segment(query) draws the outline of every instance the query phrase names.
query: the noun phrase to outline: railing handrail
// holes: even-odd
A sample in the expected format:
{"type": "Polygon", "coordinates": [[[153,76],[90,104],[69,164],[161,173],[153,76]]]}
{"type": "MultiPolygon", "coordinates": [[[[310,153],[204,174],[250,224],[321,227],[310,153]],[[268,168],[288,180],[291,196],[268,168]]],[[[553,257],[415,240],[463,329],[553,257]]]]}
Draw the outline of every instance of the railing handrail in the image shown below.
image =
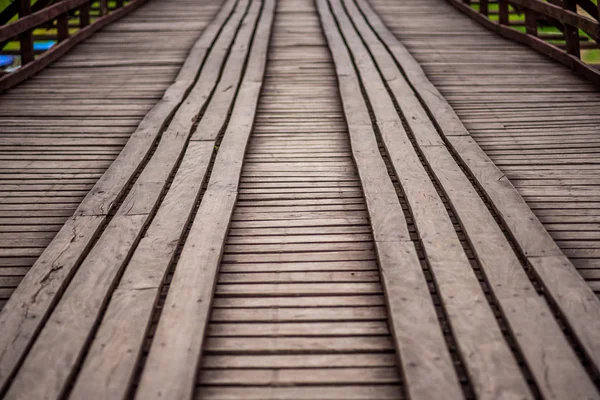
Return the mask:
{"type": "Polygon", "coordinates": [[[561,6],[539,0],[511,0],[508,2],[534,11],[546,17],[554,19],[562,23],[567,24],[582,30],[596,40],[600,39],[600,23],[590,18],[578,14],[561,6]]]}
{"type": "Polygon", "coordinates": [[[18,20],[1,27],[0,28],[0,42],[4,42],[26,32],[55,19],[59,16],[79,7],[86,3],[90,2],[90,0],[62,0],[60,2],[24,17],[18,19],[18,20]]]}
{"type": "MultiPolygon", "coordinates": [[[[18,5],[17,1],[14,1],[8,5],[4,10],[0,11],[0,27],[2,27],[10,22],[13,17],[18,15],[18,9],[17,5],[18,5]]],[[[37,12],[43,9],[48,7],[55,0],[39,0],[31,6],[32,12],[37,12]]]]}
{"type": "Polygon", "coordinates": [[[7,89],[32,76],[63,55],[78,43],[92,35],[96,31],[133,10],[146,0],[129,0],[128,4],[124,4],[126,0],[116,0],[116,8],[109,9],[107,0],[61,0],[57,3],[31,13],[31,0],[17,0],[20,16],[18,21],[0,27],[0,43],[17,39],[20,43],[21,67],[0,77],[0,93],[7,89]],[[38,58],[34,57],[38,52],[34,51],[34,40],[33,31],[37,28],[53,24],[55,20],[57,32],[56,37],[58,44],[43,52],[38,58]],[[69,15],[74,10],[78,10],[79,30],[73,33],[70,32],[69,15]],[[99,13],[94,20],[90,20],[90,12],[92,4],[99,1],[99,13]]]}
{"type": "MultiPolygon", "coordinates": [[[[471,0],[446,0],[451,4],[485,27],[513,40],[526,44],[538,51],[562,63],[581,75],[595,83],[600,85],[600,70],[597,69],[581,60],[580,30],[596,43],[600,42],[600,22],[596,19],[599,14],[599,6],[587,0],[497,0],[498,8],[498,21],[492,20],[489,16],[489,0],[479,0],[479,11],[471,7],[471,0]],[[541,19],[551,23],[561,32],[564,39],[564,45],[559,45],[543,39],[538,33],[538,23],[541,19]],[[525,14],[525,31],[523,32],[514,28],[515,23],[511,23],[509,5],[518,9],[517,14],[525,14]],[[590,16],[582,15],[577,13],[577,6],[584,4],[582,9],[592,11],[592,13],[586,11],[590,16]]],[[[588,40],[587,36],[584,40],[588,40]]]]}

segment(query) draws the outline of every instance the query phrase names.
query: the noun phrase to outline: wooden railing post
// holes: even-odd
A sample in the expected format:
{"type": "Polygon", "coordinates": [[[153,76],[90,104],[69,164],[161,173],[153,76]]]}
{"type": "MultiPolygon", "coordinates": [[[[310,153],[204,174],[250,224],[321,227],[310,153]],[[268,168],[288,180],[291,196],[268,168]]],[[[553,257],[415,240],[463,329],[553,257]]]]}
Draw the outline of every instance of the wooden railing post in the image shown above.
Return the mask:
{"type": "Polygon", "coordinates": [[[99,0],[99,8],[100,16],[104,16],[108,14],[108,7],[107,0],[99,0]]]}
{"type": "Polygon", "coordinates": [[[479,8],[480,8],[479,12],[483,15],[488,16],[489,10],[488,4],[488,0],[479,0],[479,8]]]}
{"type": "Polygon", "coordinates": [[[534,36],[538,36],[537,29],[537,17],[535,12],[529,9],[525,9],[525,25],[527,34],[534,36]]]}
{"type": "Polygon", "coordinates": [[[57,19],[57,32],[58,32],[57,36],[58,42],[61,42],[65,40],[69,37],[69,31],[68,22],[69,18],[67,13],[66,13],[59,15],[57,19]]]}
{"type": "Polygon", "coordinates": [[[80,12],[79,19],[80,17],[80,28],[84,28],[90,24],[90,4],[91,3],[87,2],[81,6],[79,10],[80,12]]]}
{"type": "MultiPolygon", "coordinates": [[[[34,61],[35,57],[33,45],[33,30],[29,30],[19,35],[20,46],[21,62],[22,65],[25,65],[33,61],[34,61]]],[[[18,0],[18,10],[19,18],[21,18],[31,14],[31,0],[18,0]]]]}
{"type": "MultiPolygon", "coordinates": [[[[564,23],[564,32],[566,43],[566,49],[567,53],[573,55],[578,58],[580,58],[580,49],[579,32],[578,28],[572,26],[564,23]]],[[[577,8],[576,1],[574,0],[563,0],[563,7],[568,10],[576,12],[577,8]]]]}
{"type": "Polygon", "coordinates": [[[505,0],[498,0],[499,14],[499,23],[502,25],[509,25],[509,13],[508,2],[505,0]]]}

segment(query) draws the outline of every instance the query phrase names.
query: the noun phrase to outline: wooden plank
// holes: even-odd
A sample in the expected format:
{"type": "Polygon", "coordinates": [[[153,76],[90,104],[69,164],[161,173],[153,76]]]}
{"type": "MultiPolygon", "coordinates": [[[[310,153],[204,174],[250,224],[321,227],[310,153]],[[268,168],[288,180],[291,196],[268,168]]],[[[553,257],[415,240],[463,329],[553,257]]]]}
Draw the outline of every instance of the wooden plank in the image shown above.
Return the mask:
{"type": "Polygon", "coordinates": [[[291,399],[298,400],[313,399],[317,397],[323,397],[334,400],[356,400],[360,399],[367,400],[375,398],[380,399],[402,399],[400,389],[394,385],[350,385],[345,387],[319,386],[301,386],[290,388],[268,388],[255,387],[249,388],[239,387],[219,388],[207,387],[200,390],[199,396],[204,399],[222,399],[223,397],[231,399],[264,400],[269,400],[273,399],[284,400],[291,399]]]}
{"type": "Polygon", "coordinates": [[[458,137],[453,134],[456,125],[462,125],[456,114],[437,111],[451,108],[446,100],[439,94],[433,102],[430,93],[437,93],[417,62],[395,37],[385,27],[365,1],[358,0],[359,5],[373,28],[382,39],[398,63],[403,69],[408,79],[435,119],[449,145],[479,185],[514,238],[522,253],[526,258],[551,299],[557,306],[584,348],[586,354],[597,370],[600,364],[599,355],[600,337],[597,333],[600,313],[600,302],[585,282],[576,272],[573,266],[563,257],[560,250],[528,206],[504,175],[474,141],[471,137],[458,137]],[[452,124],[446,124],[446,119],[452,119],[452,124]],[[446,103],[440,108],[440,103],[446,103]]]}
{"type": "Polygon", "coordinates": [[[222,355],[206,355],[203,359],[203,366],[207,368],[216,369],[241,368],[267,368],[271,367],[280,368],[296,368],[303,367],[308,368],[365,367],[384,367],[395,366],[396,354],[388,353],[364,353],[360,354],[338,354],[310,355],[247,355],[242,357],[238,356],[222,355]]]}
{"type": "MultiPolygon", "coordinates": [[[[429,146],[433,132],[424,132],[422,128],[413,123],[414,119],[407,118],[408,124],[413,126],[412,132],[423,156],[446,194],[475,252],[492,290],[512,329],[521,333],[516,338],[536,380],[540,391],[547,396],[566,396],[574,390],[567,382],[578,382],[576,390],[580,390],[580,396],[594,397],[597,393],[595,388],[560,329],[547,304],[539,298],[520,263],[500,229],[472,186],[445,146],[429,146]],[[566,370],[560,371],[551,369],[559,364],[566,370]],[[568,374],[573,374],[561,384],[559,379],[564,379],[568,374]],[[554,354],[548,352],[549,347],[555,350],[554,354]],[[526,310],[534,313],[528,317],[526,310]],[[510,275],[506,273],[508,267],[511,271],[510,275]],[[550,357],[555,358],[553,362],[549,361],[550,357]],[[560,390],[565,390],[562,394],[558,394],[560,390]]],[[[401,91],[391,87],[396,100],[400,103],[401,91]]]]}
{"type": "Polygon", "coordinates": [[[352,143],[352,149],[363,187],[371,219],[376,246],[390,313],[392,332],[406,379],[407,390],[411,398],[462,398],[462,392],[437,320],[425,279],[412,242],[409,237],[403,212],[378,149],[367,108],[363,102],[358,80],[351,60],[325,1],[319,0],[317,4],[322,24],[335,64],[342,101],[352,143]],[[433,377],[437,384],[433,386],[429,383],[433,377]]]}
{"type": "Polygon", "coordinates": [[[114,286],[115,277],[138,240],[142,228],[146,220],[147,215],[126,215],[114,217],[97,243],[91,250],[74,276],[72,281],[33,344],[22,365],[6,393],[6,398],[18,398],[24,396],[31,399],[54,398],[59,396],[65,389],[73,367],[80,355],[81,349],[87,340],[91,326],[95,323],[98,314],[106,301],[103,294],[114,286]],[[54,374],[47,374],[48,368],[53,368],[54,374]],[[74,314],[73,310],[81,311],[74,314]]]}
{"type": "Polygon", "coordinates": [[[358,69],[373,109],[382,138],[408,202],[429,264],[464,361],[476,394],[481,398],[495,398],[500,391],[524,398],[533,398],[526,382],[486,300],[485,295],[459,240],[445,207],[402,126],[402,122],[390,98],[379,94],[387,92],[384,82],[396,93],[403,93],[402,98],[396,97],[408,123],[414,131],[418,129],[424,138],[419,138],[424,146],[438,145],[442,143],[426,113],[419,105],[417,97],[411,96],[410,86],[402,85],[403,79],[394,62],[360,14],[353,2],[345,2],[347,16],[338,1],[333,1],[332,6],[350,49],[358,63],[358,69]],[[380,75],[368,52],[373,56],[380,68],[380,75]]]}
{"type": "Polygon", "coordinates": [[[213,147],[212,143],[206,142],[190,143],[171,187],[146,233],[135,250],[120,282],[113,293],[102,322],[96,334],[71,393],[72,398],[125,398],[131,383],[146,334],[146,329],[150,321],[162,281],[176,251],[178,243],[198,197],[205,178],[213,147]]]}
{"type": "MultiPolygon", "coordinates": [[[[87,341],[93,325],[88,326],[76,316],[70,318],[66,315],[61,315],[59,305],[44,327],[33,348],[28,355],[24,364],[19,371],[8,394],[15,390],[19,393],[26,393],[28,388],[44,390],[45,385],[56,387],[59,392],[70,375],[70,370],[76,366],[77,346],[81,346],[79,351],[84,351],[83,347],[87,341]],[[70,335],[69,340],[64,342],[75,356],[62,358],[63,364],[51,378],[53,382],[46,382],[43,378],[35,376],[40,372],[31,367],[43,364],[36,359],[41,356],[35,352],[37,343],[44,343],[44,338],[59,336],[49,327],[58,313],[60,323],[78,325],[80,336],[70,335]]],[[[188,110],[185,106],[178,110],[161,139],[154,153],[133,185],[128,195],[116,214],[116,218],[123,216],[139,216],[142,220],[137,228],[139,234],[157,205],[162,192],[169,178],[173,173],[191,131],[194,119],[186,118],[188,110]]],[[[88,291],[86,300],[91,301],[97,295],[97,303],[102,305],[106,302],[115,283],[111,282],[109,288],[98,284],[95,291],[88,291]]],[[[214,145],[214,140],[203,147],[205,159],[201,164],[206,170],[214,145]]],[[[70,301],[82,303],[81,294],[69,296],[69,290],[59,304],[61,305],[70,301]]],[[[253,13],[251,8],[245,29],[251,29],[259,8],[255,6],[253,13]]],[[[93,256],[93,250],[75,275],[73,285],[88,266],[88,260],[93,256]]],[[[94,313],[98,319],[100,309],[94,309],[95,305],[91,305],[86,315],[95,324],[94,313]]],[[[234,35],[226,35],[223,41],[218,40],[215,45],[217,49],[221,46],[228,47],[234,35]]],[[[240,23],[240,19],[232,18],[233,23],[226,26],[230,29],[221,32],[236,32],[236,26],[240,23]]],[[[117,268],[112,279],[115,279],[120,270],[124,267],[123,260],[117,259],[113,262],[117,268]]],[[[243,40],[249,40],[249,36],[243,27],[239,32],[243,40]]],[[[122,232],[111,232],[114,240],[118,241],[122,232]]],[[[94,272],[87,272],[89,281],[96,279],[94,272]]],[[[52,347],[59,354],[64,354],[58,344],[52,347]]],[[[243,15],[245,3],[243,2],[237,15],[243,15]]],[[[194,94],[197,87],[203,87],[199,83],[204,82],[201,78],[192,91],[194,94]]],[[[89,290],[89,286],[81,282],[77,285],[89,290]]],[[[137,240],[131,240],[132,250],[137,244],[137,240]]],[[[197,114],[202,104],[195,104],[197,114]]],[[[235,42],[231,50],[239,50],[235,42]]],[[[111,228],[114,218],[107,227],[111,228]]],[[[209,61],[215,60],[209,56],[209,61]]],[[[222,62],[222,57],[216,60],[222,62]]],[[[122,243],[129,243],[126,239],[122,243]]],[[[188,99],[185,104],[190,104],[188,99]]],[[[31,397],[36,397],[32,392],[31,397]]],[[[77,286],[73,291],[77,292],[77,286]]]]}
{"type": "Polygon", "coordinates": [[[302,309],[289,307],[281,309],[275,307],[264,309],[228,309],[214,310],[211,317],[212,321],[218,322],[263,321],[261,322],[276,321],[284,322],[305,321],[318,321],[323,320],[327,321],[342,320],[350,321],[361,320],[385,320],[387,317],[385,307],[326,307],[302,309]]]}
{"type": "Polygon", "coordinates": [[[440,180],[481,264],[488,281],[512,329],[522,334],[516,337],[535,377],[541,392],[557,395],[561,389],[571,393],[575,390],[581,390],[580,395],[592,397],[596,395],[596,390],[563,334],[546,302],[538,295],[505,237],[482,201],[462,172],[445,148],[423,149],[425,156],[436,176],[440,180]],[[567,382],[578,382],[576,389],[567,382]],[[471,195],[464,196],[470,189],[471,195]],[[561,385],[560,379],[565,379],[561,385]],[[566,379],[568,374],[571,378],[566,379]]]}
{"type": "Polygon", "coordinates": [[[18,292],[13,295],[0,314],[0,324],[3,333],[0,337],[0,391],[5,389],[30,345],[70,280],[90,245],[98,234],[108,212],[112,209],[150,150],[160,131],[191,86],[198,71],[199,60],[204,59],[207,47],[212,43],[233,2],[228,2],[212,25],[203,32],[175,81],[166,92],[163,99],[154,107],[142,122],[119,156],[94,187],[80,206],[74,217],[68,220],[57,236],[38,260],[20,286],[18,292]],[[61,260],[60,265],[55,262],[59,256],[61,260]]]}
{"type": "MultiPolygon", "coordinates": [[[[276,263],[221,263],[217,296],[214,300],[208,332],[208,336],[229,337],[253,337],[263,342],[282,335],[289,338],[287,346],[294,346],[300,354],[308,356],[301,359],[303,371],[315,362],[317,355],[308,346],[302,347],[303,335],[318,339],[323,336],[344,338],[351,335],[354,339],[353,347],[365,348],[373,335],[389,337],[388,331],[373,331],[368,336],[366,326],[357,324],[386,323],[387,316],[382,295],[357,296],[356,293],[366,289],[381,293],[383,288],[377,283],[370,288],[349,284],[338,285],[328,280],[318,286],[293,282],[318,281],[327,276],[307,273],[308,266],[333,265],[343,268],[357,268],[363,262],[329,262],[325,261],[303,263],[283,261],[276,263]],[[229,297],[218,292],[230,289],[242,297],[229,297]],[[298,273],[274,275],[275,270],[283,271],[294,268],[298,273]],[[311,290],[322,291],[322,296],[316,297],[310,295],[311,290]],[[249,273],[258,265],[263,273],[249,273]],[[295,296],[295,292],[306,291],[307,296],[295,296]],[[327,322],[344,318],[344,323],[327,322]],[[253,321],[250,325],[236,320],[253,321]]],[[[227,238],[228,247],[239,251],[236,241],[243,240],[243,251],[256,257],[261,244],[269,244],[272,251],[299,251],[299,247],[278,246],[279,243],[331,243],[336,246],[335,237],[345,244],[368,242],[372,239],[365,212],[359,220],[352,211],[344,206],[336,212],[336,220],[330,213],[314,212],[321,206],[312,200],[297,200],[302,210],[290,205],[290,201],[277,199],[287,191],[299,185],[298,176],[286,176],[288,184],[279,181],[284,173],[275,172],[269,178],[268,191],[252,190],[257,196],[250,206],[239,197],[234,215],[240,220],[231,222],[259,228],[233,228],[227,238]],[[334,232],[359,227],[366,235],[337,236],[334,232]],[[291,220],[271,219],[270,214],[281,216],[292,211],[300,211],[291,220]],[[276,193],[274,200],[262,200],[263,196],[276,193]]],[[[311,93],[311,104],[322,104],[323,100],[336,99],[335,77],[331,75],[329,67],[314,69],[315,62],[330,62],[314,55],[313,49],[320,48],[323,38],[312,2],[279,1],[268,65],[273,65],[281,57],[285,57],[286,63],[298,66],[292,72],[274,71],[266,77],[265,86],[278,90],[278,96],[262,96],[260,105],[275,105],[291,99],[295,100],[293,110],[301,109],[306,100],[297,94],[296,89],[309,93],[314,88],[317,94],[311,93]],[[286,20],[293,17],[301,29],[287,30],[286,20]],[[296,14],[298,5],[305,11],[300,15],[296,14]],[[306,45],[300,45],[299,38],[306,41],[306,45]]],[[[273,121],[274,110],[259,107],[255,127],[248,149],[240,187],[245,187],[244,178],[250,175],[248,166],[259,163],[268,163],[272,160],[253,156],[275,150],[269,143],[289,143],[306,134],[288,132],[289,128],[273,121]],[[257,131],[265,127],[274,128],[272,138],[258,137],[257,131]]],[[[341,108],[337,106],[335,111],[298,119],[297,114],[290,112],[284,115],[310,132],[319,132],[321,121],[342,117],[341,108]]],[[[227,374],[229,380],[214,390],[220,391],[232,386],[246,385],[242,374],[227,374]]],[[[325,245],[322,252],[315,247],[305,246],[302,253],[319,259],[334,249],[325,245]]],[[[316,165],[325,161],[316,158],[296,157],[297,165],[316,165]]],[[[344,142],[321,144],[319,148],[335,150],[348,144],[347,138],[344,142]]],[[[344,385],[343,376],[330,373],[330,385],[344,385]]],[[[279,364],[276,360],[262,358],[266,363],[263,368],[276,371],[279,364]]],[[[321,187],[338,187],[330,184],[341,182],[340,176],[328,177],[321,187]]],[[[374,275],[358,276],[359,280],[378,278],[376,262],[372,261],[374,275]]],[[[302,153],[300,146],[289,146],[285,156],[302,153]]],[[[350,274],[335,274],[334,280],[357,280],[350,274]]],[[[244,359],[249,356],[232,349],[231,359],[244,359]]],[[[336,194],[329,203],[337,209],[336,202],[342,204],[336,194]]],[[[364,199],[358,197],[352,203],[364,207],[364,199]]],[[[288,358],[290,354],[281,354],[278,359],[288,358]]],[[[398,370],[392,363],[391,375],[398,370]]],[[[201,374],[210,370],[203,365],[201,374]]],[[[256,177],[255,182],[265,178],[256,177]]],[[[212,357],[204,354],[203,359],[212,357]]]]}
{"type": "Polygon", "coordinates": [[[449,141],[460,159],[467,167],[492,203],[509,230],[516,240],[517,244],[531,266],[550,297],[556,304],[584,347],[587,357],[592,361],[596,368],[600,368],[600,337],[597,332],[600,327],[596,325],[600,316],[600,301],[580,275],[576,271],[571,262],[563,256],[561,251],[523,199],[508,180],[472,140],[456,140],[449,141]]]}
{"type": "Polygon", "coordinates": [[[298,298],[288,297],[242,297],[238,298],[234,297],[216,297],[213,301],[213,309],[223,308],[264,307],[306,307],[349,306],[376,306],[385,304],[384,296],[374,295],[367,295],[363,296],[345,293],[343,296],[315,296],[298,298]]]}
{"type": "Polygon", "coordinates": [[[386,321],[318,322],[293,322],[287,323],[278,321],[275,323],[261,322],[226,324],[211,323],[206,335],[215,337],[224,336],[256,336],[260,337],[265,336],[343,336],[386,335],[390,333],[386,321]]]}
{"type": "Polygon", "coordinates": [[[382,352],[394,350],[394,346],[389,337],[363,337],[359,338],[349,337],[323,337],[291,338],[283,337],[267,338],[208,337],[204,346],[204,351],[209,354],[223,354],[234,353],[255,354],[291,354],[308,351],[315,353],[343,353],[382,352]]]}
{"type": "Polygon", "coordinates": [[[287,283],[285,284],[246,284],[224,285],[218,285],[216,289],[216,294],[226,296],[310,296],[329,295],[344,294],[350,292],[357,294],[381,294],[383,289],[379,283],[287,283]]]}
{"type": "Polygon", "coordinates": [[[136,395],[140,399],[160,398],[164,392],[174,399],[188,398],[192,396],[196,375],[196,370],[202,351],[202,343],[210,308],[218,265],[235,200],[243,156],[252,127],[263,77],[274,10],[274,2],[266,1],[262,8],[262,14],[258,23],[245,75],[233,108],[232,114],[217,155],[209,183],[173,276],[165,305],[136,395]],[[185,294],[192,291],[194,295],[185,294]]]}
{"type": "Polygon", "coordinates": [[[394,368],[345,368],[341,369],[290,369],[275,373],[271,370],[206,370],[201,373],[199,382],[203,385],[225,385],[233,383],[237,385],[240,380],[250,386],[256,386],[260,385],[271,386],[284,386],[302,384],[328,384],[333,383],[337,384],[342,383],[348,384],[363,383],[372,383],[383,384],[396,383],[399,379],[397,372],[394,368]]]}

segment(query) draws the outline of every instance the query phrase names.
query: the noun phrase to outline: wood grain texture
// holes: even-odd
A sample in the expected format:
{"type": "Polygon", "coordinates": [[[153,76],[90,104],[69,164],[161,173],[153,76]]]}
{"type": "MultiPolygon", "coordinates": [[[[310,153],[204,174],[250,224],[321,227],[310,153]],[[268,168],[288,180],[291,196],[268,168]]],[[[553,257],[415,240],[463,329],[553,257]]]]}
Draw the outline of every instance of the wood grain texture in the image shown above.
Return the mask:
{"type": "Polygon", "coordinates": [[[345,124],[336,122],[343,119],[343,111],[338,100],[333,64],[320,28],[315,6],[311,0],[291,1],[278,1],[267,66],[267,73],[253,131],[243,165],[238,197],[221,264],[202,360],[196,395],[201,398],[256,395],[262,398],[295,398],[299,396],[298,385],[329,385],[332,390],[309,394],[321,398],[335,398],[339,396],[378,397],[386,384],[397,397],[402,397],[399,372],[393,357],[393,347],[387,322],[388,316],[373,247],[373,237],[349,146],[349,139],[345,124]],[[320,181],[313,171],[332,163],[347,165],[345,176],[325,171],[319,173],[320,181]],[[333,159],[314,157],[296,157],[305,151],[298,142],[316,151],[335,155],[333,159]],[[321,140],[321,126],[329,120],[339,140],[321,140]],[[368,385],[361,394],[351,394],[344,389],[348,384],[368,385]],[[254,170],[270,165],[271,175],[256,175],[254,170]],[[344,195],[347,189],[356,192],[350,204],[344,195]],[[288,172],[286,165],[292,160],[297,167],[288,172]],[[303,193],[302,199],[287,200],[289,196],[303,193]],[[316,108],[312,113],[302,112],[307,108],[316,108]],[[352,260],[367,252],[364,259],[352,260]],[[248,390],[235,392],[241,386],[248,390]],[[324,366],[328,370],[319,377],[324,366]],[[327,199],[318,199],[327,192],[327,199]],[[355,183],[343,185],[348,179],[355,183]],[[276,153],[277,158],[265,155],[276,153]]]}
{"type": "Polygon", "coordinates": [[[99,329],[89,350],[70,397],[75,398],[125,398],[130,386],[138,359],[142,350],[148,324],[168,267],[174,256],[185,226],[197,200],[206,175],[213,147],[213,143],[199,142],[190,144],[186,152],[169,191],[146,233],[136,248],[118,285],[113,293],[99,329]]]}
{"type": "MultiPolygon", "coordinates": [[[[482,149],[477,142],[478,134],[473,137],[452,134],[455,126],[463,124],[456,114],[445,112],[450,106],[441,95],[431,97],[431,93],[437,93],[414,58],[410,55],[398,40],[394,38],[364,1],[359,1],[363,10],[406,74],[413,87],[422,98],[435,119],[449,146],[469,171],[515,240],[516,244],[553,302],[557,305],[565,319],[577,336],[582,345],[588,359],[593,363],[597,371],[600,365],[600,339],[598,323],[600,312],[600,302],[591,289],[576,272],[574,262],[565,257],[557,244],[543,226],[527,203],[528,196],[527,187],[521,188],[521,196],[507,178],[506,171],[501,171],[503,165],[496,166],[494,156],[488,157],[485,145],[482,149]],[[447,120],[453,121],[447,124],[447,120]]],[[[537,193],[558,200],[557,193],[542,187],[537,193]]],[[[537,118],[537,114],[533,114],[528,118],[537,118]]],[[[521,156],[515,158],[515,163],[521,156]]],[[[574,195],[577,191],[571,190],[574,195]]]]}
{"type": "MultiPolygon", "coordinates": [[[[105,49],[122,34],[148,39],[167,51],[112,60],[83,52],[62,66],[72,69],[74,80],[66,83],[49,68],[42,86],[26,86],[0,110],[0,197],[0,296],[10,297],[30,264],[40,257],[13,297],[1,315],[8,336],[0,332],[0,344],[17,343],[0,354],[0,366],[8,366],[3,397],[13,399],[192,399],[309,399],[436,398],[527,399],[600,398],[596,381],[596,296],[583,280],[600,281],[593,259],[600,256],[595,202],[600,199],[595,174],[596,153],[583,146],[598,144],[588,132],[597,113],[576,98],[591,91],[581,84],[557,85],[554,76],[536,76],[524,102],[529,105],[543,99],[542,111],[553,106],[544,96],[562,94],[572,121],[557,112],[540,121],[534,106],[512,115],[513,90],[508,77],[467,90],[458,79],[478,74],[478,67],[468,67],[462,75],[434,68],[437,64],[465,66],[469,55],[463,48],[434,47],[427,62],[417,63],[365,0],[227,0],[209,25],[205,24],[213,2],[196,9],[185,0],[169,14],[159,7],[145,20],[132,20],[117,30],[112,27],[89,42],[105,49]],[[206,27],[171,87],[163,94],[186,53],[177,43],[206,27]],[[503,126],[525,124],[534,134],[521,137],[497,135],[503,126]],[[460,119],[488,129],[481,148],[460,119]],[[81,89],[88,70],[97,72],[93,97],[81,89]],[[451,83],[436,88],[422,69],[435,71],[451,83]],[[566,129],[542,141],[546,124],[566,129]],[[576,176],[570,175],[571,157],[584,160],[576,176]],[[506,177],[517,173],[517,192],[506,177]],[[581,259],[578,273],[568,257],[581,259]],[[449,103],[459,98],[457,112],[449,103]]],[[[405,9],[416,20],[432,18],[433,0],[390,4],[377,0],[393,14],[405,9]]],[[[505,62],[523,65],[536,61],[507,53],[505,62]]],[[[423,32],[413,23],[411,33],[437,36],[423,32]]]]}
{"type": "MultiPolygon", "coordinates": [[[[427,80],[432,80],[421,94],[438,119],[442,109],[439,104],[444,102],[455,110],[454,121],[467,128],[472,137],[511,182],[560,247],[568,256],[575,267],[600,265],[592,251],[573,251],[559,239],[567,234],[583,248],[591,248],[582,229],[598,231],[594,227],[598,199],[585,197],[585,191],[598,189],[591,175],[598,175],[597,164],[590,157],[598,151],[595,130],[597,115],[593,110],[598,98],[598,92],[595,86],[574,75],[564,67],[550,62],[546,58],[527,48],[503,39],[481,27],[443,1],[433,0],[397,4],[383,0],[370,2],[392,32],[376,28],[416,86],[427,80]],[[416,8],[427,11],[416,19],[409,16],[416,8]],[[565,228],[560,228],[545,220],[549,214],[552,221],[559,221],[565,228]],[[557,186],[569,198],[561,197],[551,190],[557,186]],[[586,208],[588,215],[567,210],[572,208],[586,208]],[[394,34],[403,44],[394,45],[394,34]],[[421,29],[427,26],[437,26],[435,30],[421,29]],[[441,17],[445,23],[436,23],[441,17]],[[431,103],[437,98],[437,104],[431,103]]],[[[451,137],[451,132],[445,130],[444,134],[451,137]]]]}
{"type": "Polygon", "coordinates": [[[390,314],[390,322],[406,381],[407,390],[411,398],[433,398],[443,396],[447,398],[461,398],[462,394],[450,356],[439,327],[427,285],[414,245],[410,239],[404,214],[382,158],[379,152],[370,117],[362,95],[353,63],[333,19],[327,1],[317,1],[322,24],[335,62],[341,97],[351,139],[353,154],[362,183],[369,213],[390,314]],[[429,384],[432,374],[436,376],[434,385],[429,384]]]}
{"type": "MultiPolygon", "coordinates": [[[[98,235],[107,215],[149,151],[161,128],[192,84],[200,66],[196,63],[187,63],[182,68],[175,82],[168,89],[163,97],[140,123],[123,150],[108,170],[100,177],[106,167],[98,169],[84,163],[76,170],[63,170],[69,166],[53,163],[53,167],[33,176],[42,179],[46,173],[58,174],[54,179],[84,172],[97,171],[98,175],[91,177],[100,178],[76,212],[65,224],[58,235],[41,256],[0,315],[0,323],[3,333],[0,339],[0,386],[4,389],[34,338],[75,272],[76,267],[82,260],[92,242],[98,235]]],[[[25,84],[3,95],[3,101],[27,96],[29,84],[25,84]]],[[[28,202],[20,198],[19,204],[30,204],[33,209],[39,202],[47,203],[49,193],[40,192],[35,194],[40,200],[28,202]]],[[[212,41],[212,35],[216,34],[216,28],[206,32],[197,42],[207,47],[212,41]]],[[[201,46],[194,49],[189,57],[202,59],[206,49],[201,46]]],[[[51,78],[45,90],[52,92],[57,89],[51,78]]],[[[17,171],[10,171],[9,178],[19,178],[17,171]]],[[[192,34],[184,48],[189,48],[193,39],[192,34]]],[[[52,69],[48,69],[39,78],[51,74],[52,69]]],[[[63,96],[60,92],[54,96],[59,100],[63,96]]],[[[80,201],[74,196],[74,207],[80,201]]],[[[203,25],[193,32],[197,35],[203,25]]],[[[19,255],[12,252],[7,257],[19,255]]],[[[70,57],[78,57],[76,52],[70,57]]],[[[91,94],[88,98],[98,98],[91,94]]],[[[61,203],[70,201],[59,199],[61,203]]],[[[41,230],[33,225],[33,230],[41,230]]],[[[53,227],[45,230],[57,230],[53,227]]],[[[163,84],[162,91],[167,87],[163,84]]],[[[183,59],[182,55],[177,64],[183,59]]]]}
{"type": "MultiPolygon", "coordinates": [[[[203,350],[202,346],[211,304],[217,272],[230,219],[237,196],[237,190],[243,158],[251,131],[262,83],[274,10],[274,1],[254,2],[254,6],[263,5],[249,10],[247,26],[253,27],[258,19],[246,72],[233,106],[232,113],[217,154],[208,185],[177,264],[149,355],[135,397],[141,399],[160,398],[167,392],[172,399],[184,399],[192,397],[196,376],[196,370],[203,350]]],[[[222,104],[223,112],[231,106],[222,104]]]]}
{"type": "Polygon", "coordinates": [[[403,94],[396,97],[410,127],[421,132],[424,137],[424,145],[433,146],[442,144],[433,124],[402,77],[393,60],[361,15],[353,2],[344,2],[345,10],[340,2],[334,1],[332,6],[355,60],[359,60],[359,70],[372,106],[382,139],[411,210],[422,245],[446,310],[475,391],[480,398],[531,398],[531,394],[512,353],[505,340],[491,308],[487,303],[484,292],[462,246],[444,205],[410,141],[390,98],[378,93],[385,93],[384,81],[394,92],[403,94]],[[377,66],[368,58],[372,56],[376,61],[377,66]]]}

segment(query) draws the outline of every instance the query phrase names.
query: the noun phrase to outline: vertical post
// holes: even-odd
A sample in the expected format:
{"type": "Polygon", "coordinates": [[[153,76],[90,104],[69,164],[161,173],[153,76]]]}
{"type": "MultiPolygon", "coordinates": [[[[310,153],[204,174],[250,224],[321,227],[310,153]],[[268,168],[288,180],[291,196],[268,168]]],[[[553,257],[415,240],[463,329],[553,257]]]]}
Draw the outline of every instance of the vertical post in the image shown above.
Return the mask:
{"type": "Polygon", "coordinates": [[[81,6],[79,10],[80,12],[79,16],[80,22],[80,28],[84,28],[90,24],[90,4],[91,3],[87,2],[82,5],[81,6]]]}
{"type": "Polygon", "coordinates": [[[487,16],[488,16],[488,0],[479,0],[479,6],[480,10],[479,11],[482,15],[487,16]]]}
{"type": "Polygon", "coordinates": [[[124,0],[116,0],[116,8],[120,8],[123,7],[124,3],[124,0]]]}
{"type": "MultiPolygon", "coordinates": [[[[34,61],[35,57],[33,45],[33,34],[32,30],[29,30],[19,35],[20,46],[21,60],[21,64],[25,65],[33,61],[34,61]]],[[[30,0],[18,0],[17,4],[19,17],[20,18],[24,17],[31,14],[31,4],[30,0]]]]}
{"type": "Polygon", "coordinates": [[[509,24],[509,11],[508,4],[506,0],[498,0],[499,14],[499,24],[508,26],[509,24]]]}
{"type": "Polygon", "coordinates": [[[107,0],[99,0],[99,10],[100,16],[104,16],[108,14],[108,9],[107,0]]]}
{"type": "Polygon", "coordinates": [[[537,22],[536,13],[530,9],[526,9],[525,12],[525,22],[526,30],[527,34],[534,36],[537,36],[537,22]]]}
{"type": "MultiPolygon", "coordinates": [[[[564,28],[564,32],[566,43],[566,50],[568,54],[573,55],[578,58],[580,58],[580,49],[579,32],[578,28],[572,26],[567,24],[563,24],[564,28]]],[[[567,10],[576,12],[576,0],[563,0],[563,7],[567,10]]]]}
{"type": "Polygon", "coordinates": [[[68,15],[69,14],[65,13],[58,16],[57,21],[58,42],[61,42],[67,39],[69,37],[68,16],[68,15]]]}

